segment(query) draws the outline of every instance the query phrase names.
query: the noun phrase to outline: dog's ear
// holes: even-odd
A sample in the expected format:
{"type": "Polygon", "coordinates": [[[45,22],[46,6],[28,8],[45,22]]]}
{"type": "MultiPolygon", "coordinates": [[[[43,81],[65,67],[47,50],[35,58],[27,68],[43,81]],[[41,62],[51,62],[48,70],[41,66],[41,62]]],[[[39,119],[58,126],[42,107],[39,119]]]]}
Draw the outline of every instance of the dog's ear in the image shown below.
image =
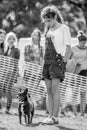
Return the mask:
{"type": "Polygon", "coordinates": [[[26,88],[24,92],[24,93],[26,96],[28,92],[28,88],[26,88]]]}

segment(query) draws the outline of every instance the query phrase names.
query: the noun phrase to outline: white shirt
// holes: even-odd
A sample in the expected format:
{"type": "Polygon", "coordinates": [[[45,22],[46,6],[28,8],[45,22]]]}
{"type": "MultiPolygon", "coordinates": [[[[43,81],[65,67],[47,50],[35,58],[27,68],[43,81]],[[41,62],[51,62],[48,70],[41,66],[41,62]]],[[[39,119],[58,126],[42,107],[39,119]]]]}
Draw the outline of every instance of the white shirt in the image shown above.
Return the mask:
{"type": "Polygon", "coordinates": [[[72,47],[72,54],[73,52],[72,58],[75,59],[76,62],[80,64],[80,69],[82,70],[86,70],[87,68],[87,46],[85,49],[81,49],[76,46],[72,47]]]}
{"type": "Polygon", "coordinates": [[[71,37],[69,29],[67,25],[63,24],[61,26],[54,31],[49,30],[47,34],[47,35],[51,35],[52,36],[52,40],[55,48],[58,54],[59,52],[63,57],[65,55],[66,47],[66,45],[70,45],[71,41],[71,37]]]}

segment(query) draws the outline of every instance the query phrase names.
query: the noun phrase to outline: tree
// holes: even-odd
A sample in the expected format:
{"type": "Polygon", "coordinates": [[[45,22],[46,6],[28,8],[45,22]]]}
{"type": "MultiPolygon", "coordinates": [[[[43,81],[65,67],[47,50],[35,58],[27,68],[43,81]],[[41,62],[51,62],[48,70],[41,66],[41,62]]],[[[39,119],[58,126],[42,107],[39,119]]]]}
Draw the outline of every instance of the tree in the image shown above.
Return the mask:
{"type": "Polygon", "coordinates": [[[74,1],[72,0],[68,0],[69,3],[74,5],[75,6],[79,8],[83,11],[86,21],[87,24],[87,0],[78,0],[74,1]]]}
{"type": "Polygon", "coordinates": [[[81,30],[87,31],[85,30],[86,28],[87,16],[87,10],[86,8],[87,4],[86,0],[61,0],[63,1],[59,0],[1,0],[0,3],[0,27],[5,29],[7,32],[12,30],[16,32],[17,33],[19,37],[27,37],[31,35],[31,33],[35,27],[38,27],[42,32],[43,30],[43,25],[41,23],[40,12],[43,7],[49,5],[49,4],[53,4],[57,6],[61,12],[64,18],[65,23],[69,25],[70,27],[71,32],[72,36],[76,36],[78,30],[83,29],[81,30]]]}

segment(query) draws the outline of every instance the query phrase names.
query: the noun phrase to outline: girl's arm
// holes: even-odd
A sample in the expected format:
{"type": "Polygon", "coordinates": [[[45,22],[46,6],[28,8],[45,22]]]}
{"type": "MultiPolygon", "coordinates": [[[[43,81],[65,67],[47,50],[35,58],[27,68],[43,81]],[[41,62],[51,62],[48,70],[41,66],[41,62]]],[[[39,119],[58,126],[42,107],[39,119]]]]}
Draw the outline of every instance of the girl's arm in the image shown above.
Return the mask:
{"type": "Polygon", "coordinates": [[[43,47],[41,47],[40,52],[40,64],[43,64],[44,60],[44,52],[43,47]]]}
{"type": "Polygon", "coordinates": [[[66,62],[69,60],[67,59],[71,59],[72,54],[71,47],[70,45],[66,45],[66,49],[64,59],[65,63],[66,62]]]}
{"type": "Polygon", "coordinates": [[[67,25],[65,25],[63,31],[64,39],[64,43],[66,46],[65,55],[64,56],[64,60],[66,63],[69,58],[70,60],[71,54],[71,44],[70,46],[71,42],[71,36],[69,28],[67,25]]]}

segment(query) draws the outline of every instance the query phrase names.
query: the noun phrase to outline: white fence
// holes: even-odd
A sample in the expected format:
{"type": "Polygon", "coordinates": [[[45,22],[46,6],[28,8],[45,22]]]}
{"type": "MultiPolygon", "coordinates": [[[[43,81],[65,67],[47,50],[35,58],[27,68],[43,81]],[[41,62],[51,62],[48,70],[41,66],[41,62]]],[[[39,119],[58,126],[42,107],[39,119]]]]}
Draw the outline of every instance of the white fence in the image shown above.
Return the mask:
{"type": "MultiPolygon", "coordinates": [[[[23,75],[22,79],[18,85],[17,83],[15,82],[19,80],[17,80],[19,75],[19,70],[17,69],[18,63],[19,61],[15,59],[5,56],[0,56],[0,95],[1,93],[3,97],[6,96],[7,96],[7,92],[11,90],[12,95],[15,99],[18,92],[18,90],[20,87],[23,88],[27,87],[32,96],[36,99],[43,97],[46,97],[47,93],[46,91],[46,87],[44,81],[41,81],[42,71],[42,65],[35,64],[30,62],[24,62],[23,65],[24,77],[23,75]],[[12,85],[12,87],[8,87],[12,85]]],[[[83,93],[87,91],[87,77],[73,74],[71,73],[66,73],[65,76],[65,80],[61,83],[60,84],[60,88],[61,102],[63,103],[70,102],[72,104],[77,104],[79,101],[78,94],[79,96],[80,92],[84,92],[83,93]]]]}

